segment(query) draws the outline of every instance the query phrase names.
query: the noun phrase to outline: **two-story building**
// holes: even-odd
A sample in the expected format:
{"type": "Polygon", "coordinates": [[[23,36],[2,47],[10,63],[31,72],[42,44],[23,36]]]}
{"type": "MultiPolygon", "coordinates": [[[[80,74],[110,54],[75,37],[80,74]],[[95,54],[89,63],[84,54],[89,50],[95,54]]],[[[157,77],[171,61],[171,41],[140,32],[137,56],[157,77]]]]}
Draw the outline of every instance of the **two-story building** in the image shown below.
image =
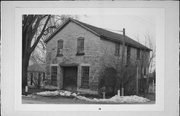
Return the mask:
{"type": "MultiPolygon", "coordinates": [[[[118,61],[122,58],[123,35],[119,34],[100,28],[78,21],[70,18],[59,27],[50,37],[46,39],[45,43],[47,44],[47,52],[46,61],[47,65],[46,70],[47,70],[46,78],[50,80],[51,84],[55,86],[60,89],[65,89],[82,92],[96,94],[98,91],[98,79],[101,72],[100,72],[103,66],[106,65],[110,66],[114,66],[114,62],[118,61]]],[[[129,36],[125,36],[125,46],[124,53],[125,59],[124,57],[125,62],[133,62],[140,59],[142,53],[146,54],[146,60],[148,61],[150,49],[128,37],[129,36]]],[[[148,71],[148,67],[146,65],[143,70],[148,71]]]]}

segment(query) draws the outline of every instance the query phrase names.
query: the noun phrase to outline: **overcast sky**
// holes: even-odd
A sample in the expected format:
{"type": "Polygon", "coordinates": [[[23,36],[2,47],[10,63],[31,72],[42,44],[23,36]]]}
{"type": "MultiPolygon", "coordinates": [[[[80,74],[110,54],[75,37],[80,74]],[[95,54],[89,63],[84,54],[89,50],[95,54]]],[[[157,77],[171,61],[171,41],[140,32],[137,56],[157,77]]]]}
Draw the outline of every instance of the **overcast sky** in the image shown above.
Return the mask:
{"type": "Polygon", "coordinates": [[[138,41],[137,38],[139,38],[139,42],[145,45],[145,41],[144,36],[145,34],[149,34],[154,45],[155,45],[155,37],[156,21],[155,17],[146,15],[88,15],[84,16],[80,15],[79,17],[78,15],[78,20],[79,20],[86,23],[99,27],[112,31],[123,34],[122,33],[117,31],[122,31],[122,30],[124,27],[126,31],[126,35],[137,41],[138,41]]]}

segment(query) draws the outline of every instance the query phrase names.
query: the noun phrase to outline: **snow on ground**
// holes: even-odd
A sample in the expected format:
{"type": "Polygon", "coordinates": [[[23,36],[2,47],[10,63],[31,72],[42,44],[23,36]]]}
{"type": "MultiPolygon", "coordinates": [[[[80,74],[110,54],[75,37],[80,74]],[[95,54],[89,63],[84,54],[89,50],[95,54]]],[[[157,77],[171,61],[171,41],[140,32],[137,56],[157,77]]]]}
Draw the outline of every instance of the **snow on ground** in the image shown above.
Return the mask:
{"type": "Polygon", "coordinates": [[[84,100],[92,102],[108,103],[143,103],[151,101],[149,99],[134,95],[132,96],[118,96],[116,95],[111,98],[109,99],[102,99],[92,98],[94,99],[87,98],[83,96],[77,96],[78,99],[84,100]]]}
{"type": "Polygon", "coordinates": [[[105,103],[142,103],[149,102],[150,100],[146,98],[135,95],[129,96],[118,96],[116,95],[108,99],[101,99],[93,98],[93,99],[78,95],[78,94],[72,92],[60,90],[58,92],[58,90],[56,91],[47,91],[35,93],[38,95],[43,96],[65,96],[67,97],[72,96],[78,99],[92,102],[105,103]]]}
{"type": "Polygon", "coordinates": [[[42,92],[35,93],[38,95],[43,96],[58,96],[59,95],[59,91],[44,91],[42,92]]]}
{"type": "Polygon", "coordinates": [[[77,95],[78,94],[67,91],[59,90],[61,91],[56,90],[58,91],[47,91],[35,93],[38,95],[43,96],[64,96],[68,97],[71,96],[76,97],[77,95]]]}

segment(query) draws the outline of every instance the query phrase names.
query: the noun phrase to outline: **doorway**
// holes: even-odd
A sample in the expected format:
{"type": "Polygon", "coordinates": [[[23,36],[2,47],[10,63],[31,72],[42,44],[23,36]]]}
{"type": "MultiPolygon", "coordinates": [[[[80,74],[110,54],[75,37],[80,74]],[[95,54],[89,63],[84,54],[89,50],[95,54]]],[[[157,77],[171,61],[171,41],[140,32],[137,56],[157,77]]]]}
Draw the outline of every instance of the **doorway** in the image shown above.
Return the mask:
{"type": "Polygon", "coordinates": [[[63,67],[63,89],[70,91],[77,91],[77,66],[69,66],[67,67],[63,67]]]}

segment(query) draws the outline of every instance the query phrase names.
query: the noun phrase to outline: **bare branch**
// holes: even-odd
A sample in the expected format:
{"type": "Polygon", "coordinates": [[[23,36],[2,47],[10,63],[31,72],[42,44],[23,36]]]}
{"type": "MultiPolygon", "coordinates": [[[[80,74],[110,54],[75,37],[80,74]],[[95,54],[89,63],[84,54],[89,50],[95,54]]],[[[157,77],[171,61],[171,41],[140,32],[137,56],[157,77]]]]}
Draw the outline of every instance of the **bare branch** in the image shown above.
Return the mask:
{"type": "Polygon", "coordinates": [[[34,45],[30,48],[30,52],[32,52],[34,50],[42,36],[43,35],[47,25],[50,18],[50,15],[48,15],[48,18],[47,18],[44,26],[40,34],[37,38],[35,42],[34,41],[34,45]]]}

